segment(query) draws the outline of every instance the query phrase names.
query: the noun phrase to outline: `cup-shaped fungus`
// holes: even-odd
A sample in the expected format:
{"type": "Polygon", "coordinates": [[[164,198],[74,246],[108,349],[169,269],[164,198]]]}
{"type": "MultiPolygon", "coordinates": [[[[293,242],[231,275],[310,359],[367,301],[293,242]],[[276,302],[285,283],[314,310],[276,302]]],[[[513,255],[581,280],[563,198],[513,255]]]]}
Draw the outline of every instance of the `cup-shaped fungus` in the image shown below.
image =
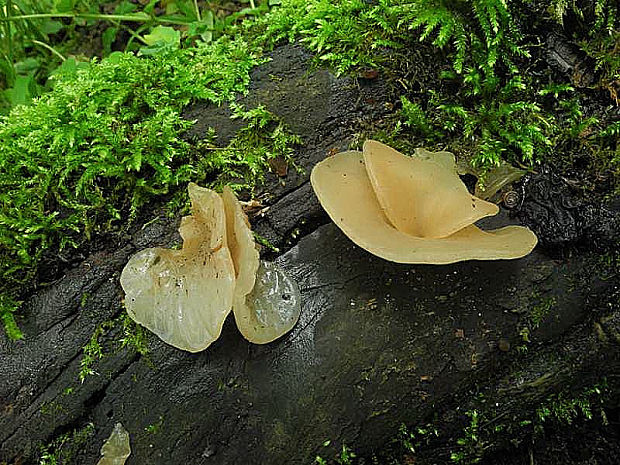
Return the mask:
{"type": "Polygon", "coordinates": [[[235,318],[242,333],[250,342],[261,343],[271,342],[289,331],[297,321],[300,311],[298,291],[294,298],[295,306],[291,307],[291,297],[280,290],[281,283],[277,278],[267,285],[256,278],[261,276],[259,256],[248,221],[232,191],[225,186],[222,196],[213,191],[190,183],[189,193],[192,204],[192,215],[183,218],[179,229],[184,247],[180,250],[152,248],[141,251],[132,256],[122,272],[120,282],[126,294],[125,304],[130,317],[153,332],[170,345],[192,352],[202,351],[218,338],[227,315],[234,308],[235,318]],[[257,294],[270,302],[270,307],[255,304],[257,294]]]}
{"type": "Polygon", "coordinates": [[[227,243],[224,204],[221,198],[216,192],[190,184],[189,193],[192,204],[192,216],[183,217],[179,231],[183,240],[183,248],[179,250],[156,248],[145,249],[132,256],[121,274],[120,282],[126,294],[125,303],[130,317],[153,332],[168,344],[192,352],[202,351],[219,337],[224,322],[231,309],[235,284],[235,271],[227,243]]]}
{"type": "Polygon", "coordinates": [[[272,263],[260,263],[253,236],[246,216],[243,212],[241,206],[230,189],[225,187],[222,194],[227,218],[228,241],[235,267],[237,282],[233,299],[233,313],[239,330],[248,341],[258,344],[263,344],[273,341],[289,331],[298,320],[301,311],[299,291],[296,283],[281,269],[272,263]]]}
{"type": "Polygon", "coordinates": [[[509,226],[491,231],[483,231],[472,223],[484,217],[494,215],[499,211],[497,206],[471,195],[457,175],[454,156],[448,152],[430,152],[418,148],[413,157],[408,157],[381,143],[374,141],[365,141],[363,152],[351,151],[339,153],[316,164],[311,175],[311,182],[320,203],[340,229],[359,246],[382,258],[399,263],[444,264],[467,260],[486,260],[519,258],[531,252],[538,240],[529,229],[519,226],[509,226]]]}

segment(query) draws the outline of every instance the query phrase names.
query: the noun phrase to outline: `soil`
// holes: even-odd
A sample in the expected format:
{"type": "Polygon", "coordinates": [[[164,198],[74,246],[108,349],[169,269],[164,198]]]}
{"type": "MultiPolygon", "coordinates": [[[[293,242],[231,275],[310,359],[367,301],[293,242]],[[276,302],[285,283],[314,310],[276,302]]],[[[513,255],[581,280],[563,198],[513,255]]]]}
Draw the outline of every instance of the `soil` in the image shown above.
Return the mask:
{"type": "MultiPolygon", "coordinates": [[[[65,433],[92,423],[95,429],[77,451],[76,463],[97,463],[101,446],[118,421],[130,432],[132,452],[127,465],[172,463],[217,464],[312,463],[317,455],[335,457],[343,443],[353,447],[363,463],[372,463],[372,456],[398,455],[404,463],[447,464],[469,420],[465,412],[482,411],[487,421],[505,423],[506,430],[484,440],[485,463],[521,463],[533,456],[536,463],[610,463],[618,454],[617,431],[600,422],[549,430],[544,443],[531,440],[532,430],[518,426],[521,419],[533,417],[539,404],[560,391],[576,395],[606,377],[610,392],[618,392],[620,365],[620,332],[619,279],[600,258],[614,242],[619,218],[618,203],[588,203],[546,171],[521,183],[522,206],[484,221],[484,229],[525,222],[539,235],[542,244],[523,260],[468,262],[442,266],[392,264],[358,248],[331,223],[313,194],[308,178],[313,165],[330,154],[346,148],[361,126],[380,123],[393,103],[389,87],[381,75],[368,79],[340,77],[310,66],[310,56],[299,47],[288,45],[274,50],[271,61],[254,70],[250,94],[238,100],[249,106],[261,102],[305,139],[295,158],[304,171],[289,169],[284,177],[271,172],[262,190],[266,209],[251,218],[255,231],[281,250],[270,255],[299,282],[303,298],[302,316],[291,333],[271,344],[259,347],[244,340],[229,317],[219,340],[202,353],[191,354],[172,348],[151,335],[148,358],[118,346],[120,328],[111,329],[101,340],[107,355],[95,365],[97,374],[78,382],[82,352],[98,325],[121,314],[123,294],[117,278],[130,255],[143,247],[168,246],[178,241],[178,220],[155,216],[128,240],[91,254],[56,281],[25,300],[24,340],[12,343],[0,338],[0,462],[36,464],[39,447],[65,433]],[[432,423],[440,435],[412,454],[393,451],[393,441],[402,423],[412,427],[432,423]],[[535,326],[531,314],[545,302],[553,302],[535,326]],[[574,439],[582,437],[589,453],[575,453],[574,439]],[[522,328],[530,326],[529,342],[523,341],[522,328]]],[[[210,127],[217,129],[218,143],[225,145],[238,128],[226,108],[198,105],[186,111],[187,118],[199,120],[186,137],[199,137],[210,127]]],[[[608,424],[617,427],[617,412],[611,404],[608,424]]]]}

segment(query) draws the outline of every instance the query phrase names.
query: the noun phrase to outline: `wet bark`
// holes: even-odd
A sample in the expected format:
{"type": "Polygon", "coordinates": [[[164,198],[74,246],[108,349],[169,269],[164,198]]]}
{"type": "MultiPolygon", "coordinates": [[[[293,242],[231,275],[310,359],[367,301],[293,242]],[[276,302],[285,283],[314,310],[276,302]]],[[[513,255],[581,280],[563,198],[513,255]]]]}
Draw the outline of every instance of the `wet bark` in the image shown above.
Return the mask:
{"type": "MultiPolygon", "coordinates": [[[[25,302],[25,340],[13,343],[0,338],[0,462],[33,463],[40,445],[90,422],[96,427],[79,452],[77,463],[97,463],[100,447],[118,421],[130,432],[132,452],[127,465],[172,463],[225,464],[312,463],[317,454],[329,456],[344,442],[363,455],[382,448],[394,437],[401,423],[412,425],[433,421],[445,436],[445,445],[460,434],[464,411],[474,408],[473,395],[482,392],[496,404],[495,415],[515,418],[555,391],[579,389],[606,376],[616,384],[620,366],[620,317],[617,276],[599,276],[591,272],[599,261],[598,251],[584,245],[571,255],[541,246],[524,259],[510,261],[466,262],[442,266],[393,264],[359,249],[328,221],[307,181],[312,166],[332,151],[346,148],[354,132],[384,117],[390,96],[381,78],[363,81],[309,69],[308,57],[299,47],[287,46],[274,51],[273,60],[255,70],[250,95],[240,100],[248,106],[260,103],[285,120],[305,140],[296,157],[304,172],[290,169],[284,178],[271,173],[264,187],[269,207],[252,219],[256,231],[282,250],[276,261],[296,278],[302,291],[303,307],[300,321],[290,334],[271,344],[256,347],[243,339],[229,317],[220,339],[203,353],[191,354],[174,349],[152,336],[149,340],[150,356],[142,358],[129,348],[119,348],[120,328],[113,328],[101,339],[107,355],[94,366],[97,374],[78,381],[82,350],[98,326],[123,312],[119,274],[131,253],[147,246],[169,245],[177,239],[177,220],[159,218],[134,234],[130,241],[95,254],[25,302]],[[554,303],[525,344],[520,333],[534,307],[545,301],[554,303]]],[[[609,242],[613,229],[592,226],[603,216],[617,222],[618,214],[613,208],[597,206],[573,221],[576,206],[539,199],[537,191],[545,192],[544,179],[524,184],[525,202],[522,218],[542,236],[548,228],[548,214],[541,214],[542,205],[572,227],[568,241],[609,242]]],[[[237,129],[226,108],[195,106],[186,117],[199,120],[187,137],[198,137],[209,127],[215,127],[224,146],[237,129]]],[[[449,463],[449,446],[439,446],[420,455],[420,463],[449,463]]],[[[504,210],[486,223],[490,227],[520,222],[504,210]]]]}

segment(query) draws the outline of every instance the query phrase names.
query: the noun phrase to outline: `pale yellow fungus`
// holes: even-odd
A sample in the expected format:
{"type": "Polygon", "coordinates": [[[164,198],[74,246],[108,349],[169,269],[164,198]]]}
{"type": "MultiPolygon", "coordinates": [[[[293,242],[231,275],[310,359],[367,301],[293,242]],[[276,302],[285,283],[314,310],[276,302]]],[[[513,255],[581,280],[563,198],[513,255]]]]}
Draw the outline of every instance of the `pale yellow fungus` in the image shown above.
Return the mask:
{"type": "Polygon", "coordinates": [[[202,351],[219,337],[224,322],[232,307],[239,328],[244,337],[255,344],[270,342],[288,332],[297,321],[300,312],[299,291],[282,270],[271,272],[266,282],[264,269],[272,270],[274,264],[260,265],[259,255],[248,220],[235,196],[229,188],[225,187],[221,196],[211,190],[190,183],[189,192],[192,203],[192,215],[182,218],[179,230],[184,243],[181,250],[152,248],[141,251],[132,256],[121,274],[121,284],[126,294],[125,303],[129,316],[156,334],[164,341],[178,348],[192,352],[202,351]]]}
{"type": "Polygon", "coordinates": [[[321,204],[339,228],[359,246],[384,259],[401,263],[447,264],[465,260],[489,260],[518,258],[528,254],[537,243],[537,238],[529,229],[518,226],[509,226],[491,231],[483,231],[473,224],[477,219],[497,213],[497,207],[470,195],[456,174],[453,157],[447,152],[439,152],[438,156],[424,150],[418,150],[416,156],[409,158],[378,142],[368,141],[364,146],[364,153],[352,151],[340,153],[326,159],[316,165],[311,174],[312,185],[321,204]]]}
{"type": "Polygon", "coordinates": [[[226,231],[226,221],[223,202],[219,194],[190,183],[189,192],[192,203],[192,216],[183,217],[179,231],[183,239],[183,248],[179,250],[156,248],[145,249],[132,256],[121,274],[121,284],[126,293],[125,304],[129,315],[137,322],[152,331],[168,344],[192,352],[202,351],[219,337],[225,319],[231,309],[235,284],[235,271],[227,244],[226,231]]]}

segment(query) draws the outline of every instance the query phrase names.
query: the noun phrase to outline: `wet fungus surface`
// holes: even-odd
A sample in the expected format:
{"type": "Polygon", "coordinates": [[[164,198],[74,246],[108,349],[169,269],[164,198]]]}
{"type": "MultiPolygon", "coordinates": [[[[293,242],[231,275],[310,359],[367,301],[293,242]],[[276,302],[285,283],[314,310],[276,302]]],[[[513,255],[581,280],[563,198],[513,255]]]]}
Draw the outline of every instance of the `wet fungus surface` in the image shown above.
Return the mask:
{"type": "Polygon", "coordinates": [[[499,210],[497,206],[471,195],[457,175],[454,156],[448,152],[429,152],[424,149],[417,149],[413,157],[408,157],[381,143],[369,140],[364,145],[363,152],[351,151],[339,153],[316,164],[311,175],[312,185],[321,204],[338,227],[359,246],[382,258],[399,263],[444,264],[467,260],[488,260],[520,258],[531,252],[537,243],[537,238],[529,229],[519,226],[509,226],[485,232],[472,223],[484,217],[495,215],[499,210]]]}
{"type": "Polygon", "coordinates": [[[130,439],[127,431],[120,422],[115,424],[111,434],[101,448],[101,458],[97,463],[97,465],[124,465],[127,459],[131,454],[130,439]]]}
{"type": "Polygon", "coordinates": [[[192,184],[188,186],[193,215],[182,218],[179,231],[183,240],[182,250],[158,248],[145,249],[133,255],[123,270],[120,281],[126,295],[125,304],[130,317],[153,332],[165,342],[178,348],[192,352],[204,350],[219,337],[224,322],[232,308],[238,326],[243,336],[251,342],[263,344],[275,340],[290,330],[298,320],[301,308],[298,287],[284,271],[271,264],[261,265],[258,252],[248,220],[233,192],[226,186],[221,196],[214,191],[192,184]],[[266,272],[262,269],[269,270],[269,279],[265,279],[266,272]]]}

